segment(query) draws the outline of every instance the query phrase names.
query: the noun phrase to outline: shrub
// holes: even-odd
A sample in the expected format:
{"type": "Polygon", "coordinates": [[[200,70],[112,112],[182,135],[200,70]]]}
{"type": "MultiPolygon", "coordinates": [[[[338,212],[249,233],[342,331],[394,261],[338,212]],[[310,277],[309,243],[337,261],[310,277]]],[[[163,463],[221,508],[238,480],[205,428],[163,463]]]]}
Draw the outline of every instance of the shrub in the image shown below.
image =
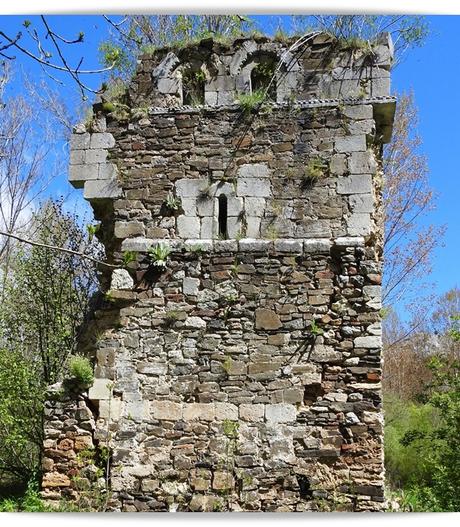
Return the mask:
{"type": "Polygon", "coordinates": [[[93,367],[88,358],[84,357],[80,355],[76,355],[70,359],[69,364],[69,370],[73,378],[74,378],[81,384],[88,386],[94,382],[93,367]]]}
{"type": "Polygon", "coordinates": [[[251,114],[254,110],[259,109],[262,104],[266,99],[266,95],[264,91],[259,90],[253,92],[249,94],[239,94],[238,99],[237,97],[237,102],[240,106],[244,114],[251,114]]]}
{"type": "Polygon", "coordinates": [[[151,247],[148,252],[150,258],[154,266],[158,267],[163,269],[166,268],[166,262],[169,255],[171,251],[168,247],[161,244],[159,244],[154,247],[151,247]]]}

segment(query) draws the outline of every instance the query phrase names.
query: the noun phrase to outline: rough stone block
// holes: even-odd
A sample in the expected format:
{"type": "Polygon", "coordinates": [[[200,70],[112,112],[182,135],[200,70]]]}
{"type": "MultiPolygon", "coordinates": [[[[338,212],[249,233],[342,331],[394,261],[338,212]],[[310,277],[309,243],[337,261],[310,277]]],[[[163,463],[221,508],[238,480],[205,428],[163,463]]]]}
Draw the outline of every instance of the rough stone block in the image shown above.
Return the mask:
{"type": "Polygon", "coordinates": [[[185,216],[183,215],[177,217],[177,223],[178,235],[184,238],[200,238],[200,229],[201,227],[199,218],[185,216]]]}
{"type": "Polygon", "coordinates": [[[335,148],[338,153],[363,152],[365,152],[367,148],[366,141],[366,137],[364,133],[359,135],[348,136],[342,137],[337,137],[335,140],[335,148]]]}
{"type": "Polygon", "coordinates": [[[230,216],[227,219],[227,229],[228,237],[231,238],[236,238],[240,236],[241,234],[241,230],[242,224],[238,217],[234,217],[230,216]]]}
{"type": "Polygon", "coordinates": [[[284,253],[294,253],[298,254],[302,253],[303,249],[303,242],[299,240],[279,239],[274,241],[275,252],[276,251],[284,253]]]}
{"type": "Polygon", "coordinates": [[[373,174],[377,167],[375,159],[372,153],[368,151],[364,152],[352,152],[348,159],[348,164],[349,170],[351,174],[373,174]]]}
{"type": "Polygon", "coordinates": [[[260,422],[264,421],[265,407],[263,404],[241,404],[239,407],[240,418],[245,421],[254,422],[260,422]]]}
{"type": "Polygon", "coordinates": [[[217,220],[213,217],[203,217],[201,220],[201,226],[200,233],[202,239],[213,239],[218,228],[217,224],[217,220]]]}
{"type": "Polygon", "coordinates": [[[105,133],[95,133],[91,134],[90,143],[90,149],[107,149],[111,148],[115,146],[115,139],[111,133],[103,132],[105,133]]]}
{"type": "Polygon", "coordinates": [[[70,153],[70,162],[69,160],[70,165],[81,165],[85,164],[86,160],[86,150],[71,150],[70,153]]]}
{"type": "Polygon", "coordinates": [[[126,269],[115,269],[112,273],[111,283],[110,288],[120,290],[130,290],[133,288],[134,284],[132,277],[126,269]]]}
{"type": "Polygon", "coordinates": [[[369,234],[371,230],[371,219],[370,214],[366,213],[352,213],[347,219],[347,234],[351,236],[365,236],[369,234]]]}
{"type": "Polygon", "coordinates": [[[265,405],[265,415],[266,421],[270,424],[286,423],[295,421],[297,415],[296,406],[289,404],[274,404],[270,405],[265,405]]]}
{"type": "Polygon", "coordinates": [[[355,195],[351,195],[349,199],[350,203],[350,207],[353,213],[372,213],[374,210],[374,198],[373,194],[359,194],[355,195]]]}
{"type": "Polygon", "coordinates": [[[373,109],[372,105],[364,105],[360,104],[356,105],[345,106],[344,111],[343,109],[343,114],[351,119],[357,119],[355,120],[364,119],[372,119],[373,115],[373,109]]]}
{"type": "Polygon", "coordinates": [[[273,242],[268,240],[260,240],[248,238],[239,240],[239,248],[241,251],[252,252],[265,252],[269,250],[273,246],[273,242]]]}
{"type": "Polygon", "coordinates": [[[259,163],[254,164],[244,164],[239,167],[237,174],[237,178],[268,178],[270,175],[270,173],[267,165],[259,163]]]}
{"type": "Polygon", "coordinates": [[[174,94],[178,93],[180,88],[179,79],[173,78],[159,78],[158,83],[158,91],[165,94],[174,94]]]}
{"type": "Polygon", "coordinates": [[[123,221],[115,221],[114,234],[115,238],[120,239],[144,235],[144,222],[134,221],[125,222],[123,221]]]}
{"type": "Polygon", "coordinates": [[[208,187],[209,183],[207,179],[180,179],[175,182],[176,192],[177,196],[184,198],[196,198],[204,193],[204,192],[208,187]]]}
{"type": "Polygon", "coordinates": [[[367,174],[361,175],[352,175],[345,177],[339,177],[337,180],[337,194],[367,194],[372,193],[373,188],[372,185],[372,176],[367,174]]]}
{"type": "Polygon", "coordinates": [[[239,178],[237,181],[237,195],[241,197],[271,197],[271,189],[270,180],[262,178],[239,178]]]}
{"type": "Polygon", "coordinates": [[[90,201],[95,201],[101,199],[112,199],[116,198],[121,197],[122,191],[119,186],[117,181],[113,179],[114,180],[102,180],[86,181],[84,187],[84,198],[90,201]]]}
{"type": "Polygon", "coordinates": [[[304,240],[304,252],[309,253],[320,253],[324,254],[329,253],[332,245],[330,239],[314,239],[312,240],[304,240]]]}
{"type": "Polygon", "coordinates": [[[91,164],[92,163],[105,163],[107,158],[107,154],[108,154],[107,150],[101,149],[96,149],[92,150],[87,150],[85,153],[85,163],[91,164]]]}
{"type": "Polygon", "coordinates": [[[183,293],[187,295],[197,296],[199,288],[200,284],[200,280],[196,278],[185,277],[183,280],[183,293]]]}
{"type": "Polygon", "coordinates": [[[206,197],[201,199],[202,198],[195,199],[196,204],[196,208],[198,216],[204,217],[208,216],[213,216],[215,211],[216,205],[216,200],[212,197],[206,197]]]}
{"type": "Polygon", "coordinates": [[[198,317],[189,317],[185,320],[184,324],[186,328],[195,329],[202,329],[206,328],[206,323],[202,318],[198,317]]]}
{"type": "Polygon", "coordinates": [[[246,235],[251,238],[256,238],[260,237],[261,219],[260,217],[248,216],[246,218],[247,223],[246,234],[246,235]]]}
{"type": "Polygon", "coordinates": [[[183,411],[182,404],[170,401],[152,401],[150,406],[152,415],[155,419],[164,420],[177,420],[182,419],[183,415],[183,411]]]}
{"type": "Polygon", "coordinates": [[[354,347],[357,348],[366,348],[371,349],[380,348],[382,345],[382,340],[380,336],[362,336],[360,337],[356,337],[354,340],[354,347]]]}
{"type": "Polygon", "coordinates": [[[265,210],[265,206],[266,200],[263,198],[245,197],[245,204],[244,208],[247,216],[250,217],[250,216],[261,217],[264,215],[265,210]]]}
{"type": "Polygon", "coordinates": [[[82,188],[85,181],[96,180],[99,178],[99,165],[95,164],[89,165],[70,165],[69,170],[69,182],[78,188],[82,188]]]}
{"type": "Polygon", "coordinates": [[[333,176],[334,175],[340,176],[345,174],[347,170],[347,160],[345,154],[336,154],[332,156],[329,166],[330,172],[333,176]]]}
{"type": "Polygon", "coordinates": [[[282,323],[278,315],[274,311],[264,308],[260,308],[255,310],[255,323],[256,329],[273,330],[278,329],[282,327],[282,323]]]}
{"type": "Polygon", "coordinates": [[[189,403],[183,405],[183,419],[187,421],[196,420],[212,421],[215,417],[215,405],[212,403],[189,403]]]}
{"type": "Polygon", "coordinates": [[[82,134],[72,134],[70,140],[70,150],[84,150],[89,148],[90,146],[90,134],[88,133],[84,133],[82,134]]]}
{"type": "Polygon", "coordinates": [[[107,180],[111,179],[115,179],[118,173],[116,165],[112,163],[104,163],[99,165],[99,168],[98,179],[107,180]]]}
{"type": "Polygon", "coordinates": [[[116,421],[120,418],[122,410],[122,401],[119,399],[114,399],[109,400],[100,400],[99,405],[99,418],[108,419],[116,421]]]}
{"type": "Polygon", "coordinates": [[[358,236],[354,237],[338,237],[335,241],[335,245],[339,247],[360,247],[364,246],[365,241],[363,237],[361,236],[358,236]]]}
{"type": "Polygon", "coordinates": [[[243,198],[234,197],[232,196],[228,196],[227,207],[227,212],[228,216],[239,216],[240,214],[243,210],[243,198]]]}
{"type": "Polygon", "coordinates": [[[237,251],[238,247],[238,242],[235,240],[214,240],[214,250],[217,252],[232,252],[237,251]]]}
{"type": "Polygon", "coordinates": [[[218,420],[225,420],[238,421],[238,408],[236,405],[228,403],[215,403],[215,415],[218,420]]]}
{"type": "Polygon", "coordinates": [[[197,200],[193,198],[182,198],[181,201],[181,206],[185,216],[196,216],[197,214],[197,200]]]}
{"type": "Polygon", "coordinates": [[[95,379],[93,384],[89,390],[88,395],[89,400],[106,400],[110,399],[112,391],[111,388],[113,386],[113,382],[111,379],[103,378],[98,378],[100,379],[95,379]]]}

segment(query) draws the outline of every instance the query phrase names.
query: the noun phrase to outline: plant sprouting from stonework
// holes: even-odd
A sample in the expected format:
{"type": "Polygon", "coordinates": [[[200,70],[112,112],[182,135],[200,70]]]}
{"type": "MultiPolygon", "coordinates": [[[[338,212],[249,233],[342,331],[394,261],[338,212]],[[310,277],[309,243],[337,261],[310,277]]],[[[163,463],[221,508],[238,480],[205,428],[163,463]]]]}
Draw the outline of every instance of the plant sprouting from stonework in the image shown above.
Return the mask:
{"type": "Polygon", "coordinates": [[[123,254],[123,265],[124,267],[128,267],[129,264],[137,260],[137,253],[134,251],[124,251],[123,254]]]}
{"type": "Polygon", "coordinates": [[[174,211],[178,211],[181,206],[181,199],[170,192],[167,197],[165,201],[165,205],[169,210],[174,211]]]}
{"type": "Polygon", "coordinates": [[[96,225],[90,224],[88,225],[87,226],[87,230],[89,239],[91,242],[98,231],[99,233],[100,227],[102,225],[98,224],[94,224],[96,225]]]}
{"type": "Polygon", "coordinates": [[[81,384],[87,386],[91,385],[94,381],[93,368],[88,358],[80,355],[76,355],[71,357],[69,363],[69,370],[71,375],[75,379],[81,384]]]}
{"type": "Polygon", "coordinates": [[[167,265],[167,261],[168,257],[172,250],[166,246],[162,244],[155,245],[157,246],[149,248],[148,254],[151,260],[153,266],[163,269],[165,269],[167,265]]]}
{"type": "Polygon", "coordinates": [[[239,94],[236,101],[239,105],[245,115],[249,115],[255,111],[259,110],[266,99],[266,93],[262,90],[257,90],[251,93],[245,93],[239,94]]]}
{"type": "Polygon", "coordinates": [[[315,337],[323,334],[324,332],[324,330],[322,329],[317,325],[315,320],[312,320],[311,324],[310,325],[310,333],[315,337]]]}
{"type": "Polygon", "coordinates": [[[238,436],[239,424],[237,421],[233,421],[228,419],[225,419],[222,424],[224,433],[229,439],[236,439],[238,436]]]}
{"type": "Polygon", "coordinates": [[[318,179],[325,176],[327,172],[328,168],[327,162],[322,159],[318,157],[316,157],[309,160],[307,164],[303,178],[303,182],[304,186],[310,187],[314,185],[318,179]]]}

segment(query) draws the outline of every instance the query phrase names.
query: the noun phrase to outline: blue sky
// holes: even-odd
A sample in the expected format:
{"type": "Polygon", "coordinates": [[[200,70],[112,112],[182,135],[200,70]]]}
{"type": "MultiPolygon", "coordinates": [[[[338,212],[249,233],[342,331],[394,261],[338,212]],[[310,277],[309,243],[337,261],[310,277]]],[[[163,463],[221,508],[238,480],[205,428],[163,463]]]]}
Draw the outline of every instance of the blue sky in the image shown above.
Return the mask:
{"type": "MultiPolygon", "coordinates": [[[[435,291],[440,294],[460,283],[457,270],[460,258],[460,213],[457,152],[460,139],[460,106],[456,101],[460,83],[458,37],[460,26],[460,16],[428,16],[431,33],[423,47],[410,50],[401,64],[393,70],[392,87],[397,93],[413,89],[419,112],[419,132],[423,141],[423,151],[428,155],[430,183],[438,195],[437,208],[424,221],[448,226],[444,239],[444,246],[437,249],[433,260],[433,273],[429,280],[436,284],[435,291]]],[[[68,51],[71,62],[76,62],[82,56],[86,57],[82,67],[89,69],[99,67],[97,50],[99,43],[107,37],[108,25],[101,16],[70,16],[47,17],[51,26],[68,38],[77,36],[79,31],[85,32],[85,43],[68,47],[68,51]]],[[[33,25],[41,23],[37,17],[0,16],[0,28],[11,34],[16,34],[25,18],[31,19],[33,25]]],[[[75,86],[67,79],[60,89],[71,105],[79,104],[79,96],[75,91],[75,86]]],[[[275,30],[281,18],[276,16],[258,16],[258,22],[269,31],[275,30]]],[[[49,188],[52,194],[67,194],[70,189],[63,175],[49,188]]],[[[34,77],[43,76],[39,66],[31,61],[21,61],[34,77]]],[[[74,202],[80,202],[81,191],[72,191],[74,202]]],[[[90,81],[93,87],[100,85],[100,79],[92,77],[90,81]]],[[[15,81],[11,87],[17,90],[20,85],[15,81]]]]}

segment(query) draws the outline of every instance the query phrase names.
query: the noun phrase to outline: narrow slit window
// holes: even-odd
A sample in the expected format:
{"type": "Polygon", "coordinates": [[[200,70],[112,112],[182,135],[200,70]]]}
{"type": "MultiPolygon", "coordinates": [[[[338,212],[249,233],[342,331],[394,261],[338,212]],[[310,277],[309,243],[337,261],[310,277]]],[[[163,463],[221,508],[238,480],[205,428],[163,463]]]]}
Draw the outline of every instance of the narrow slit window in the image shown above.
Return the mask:
{"type": "Polygon", "coordinates": [[[228,238],[228,228],[227,224],[228,216],[227,218],[228,210],[228,204],[227,197],[223,194],[221,194],[218,199],[218,220],[219,234],[219,238],[226,239],[228,238]]]}

